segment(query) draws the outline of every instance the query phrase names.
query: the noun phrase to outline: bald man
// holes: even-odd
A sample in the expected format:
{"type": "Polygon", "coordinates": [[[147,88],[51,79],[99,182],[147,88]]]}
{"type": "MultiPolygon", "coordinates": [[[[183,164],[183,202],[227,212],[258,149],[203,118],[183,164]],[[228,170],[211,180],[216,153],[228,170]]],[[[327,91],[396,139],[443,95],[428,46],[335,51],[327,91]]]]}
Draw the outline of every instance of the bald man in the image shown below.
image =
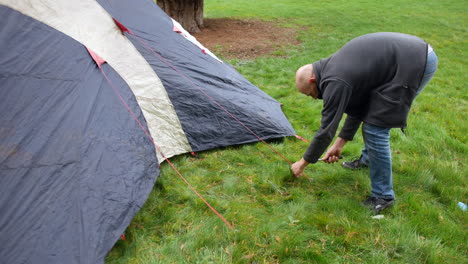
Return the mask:
{"type": "Polygon", "coordinates": [[[347,113],[347,117],[342,129],[334,143],[326,152],[322,159],[326,163],[337,162],[346,143],[352,140],[357,130],[362,125],[364,147],[360,158],[356,161],[343,163],[344,167],[353,169],[369,167],[372,193],[362,202],[376,213],[393,205],[395,200],[392,179],[392,165],[389,139],[391,128],[405,128],[407,118],[412,102],[432,77],[437,69],[437,57],[430,45],[420,38],[406,34],[385,32],[368,34],[356,38],[347,43],[338,51],[329,57],[301,67],[296,71],[296,85],[299,92],[310,97],[323,100],[321,125],[312,142],[301,159],[291,166],[292,173],[298,177],[302,175],[305,167],[316,162],[332,142],[343,114],[347,113]]]}

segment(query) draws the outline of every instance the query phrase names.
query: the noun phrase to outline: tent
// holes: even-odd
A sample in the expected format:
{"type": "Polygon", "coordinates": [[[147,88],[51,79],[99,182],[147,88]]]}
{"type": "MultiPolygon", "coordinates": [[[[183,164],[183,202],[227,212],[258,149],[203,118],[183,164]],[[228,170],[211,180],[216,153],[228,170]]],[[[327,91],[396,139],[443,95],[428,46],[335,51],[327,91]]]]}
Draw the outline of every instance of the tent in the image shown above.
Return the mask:
{"type": "Polygon", "coordinates": [[[294,135],[294,131],[282,112],[279,103],[246,80],[231,66],[215,56],[149,0],[79,0],[45,0],[37,1],[15,0],[0,0],[0,263],[48,263],[103,263],[105,257],[147,198],[159,174],[159,164],[166,158],[185,153],[294,135]]]}

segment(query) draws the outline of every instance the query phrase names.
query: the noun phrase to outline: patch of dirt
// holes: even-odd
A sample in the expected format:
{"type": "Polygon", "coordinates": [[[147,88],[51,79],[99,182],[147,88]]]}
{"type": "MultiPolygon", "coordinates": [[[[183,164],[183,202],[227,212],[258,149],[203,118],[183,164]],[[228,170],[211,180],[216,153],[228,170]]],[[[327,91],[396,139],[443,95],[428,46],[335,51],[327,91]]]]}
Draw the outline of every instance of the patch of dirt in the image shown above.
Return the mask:
{"type": "Polygon", "coordinates": [[[224,58],[231,59],[235,58],[242,59],[250,59],[262,56],[282,55],[281,49],[287,46],[301,44],[297,39],[297,29],[282,27],[273,22],[260,21],[256,20],[241,20],[221,18],[219,19],[204,19],[204,27],[201,32],[193,34],[195,38],[212,52],[224,58]]]}

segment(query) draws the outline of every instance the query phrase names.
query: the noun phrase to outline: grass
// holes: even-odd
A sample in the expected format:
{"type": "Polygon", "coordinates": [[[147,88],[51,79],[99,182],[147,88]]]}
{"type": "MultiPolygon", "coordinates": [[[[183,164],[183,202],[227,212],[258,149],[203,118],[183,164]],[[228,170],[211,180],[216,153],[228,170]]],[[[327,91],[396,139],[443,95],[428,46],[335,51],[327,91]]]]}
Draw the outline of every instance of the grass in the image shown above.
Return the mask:
{"type": "MultiPolygon", "coordinates": [[[[127,240],[118,242],[106,258],[107,264],[174,263],[450,263],[468,263],[467,229],[468,217],[457,205],[458,201],[468,202],[467,187],[467,109],[466,66],[468,29],[466,1],[401,1],[374,1],[354,0],[350,1],[248,0],[205,0],[205,16],[210,18],[223,17],[249,18],[276,21],[288,27],[306,28],[298,37],[304,45],[283,51],[286,57],[263,58],[247,61],[234,60],[230,61],[247,79],[284,104],[283,110],[298,134],[311,139],[319,126],[321,101],[312,101],[294,91],[294,72],[300,66],[328,56],[352,38],[369,32],[394,31],[417,35],[431,43],[439,56],[439,71],[416,101],[411,111],[407,136],[393,129],[391,135],[394,164],[394,184],[397,200],[395,207],[385,213],[385,219],[375,220],[359,203],[369,191],[368,171],[349,172],[336,165],[318,164],[305,169],[309,179],[291,177],[288,165],[262,143],[211,150],[199,154],[203,159],[181,156],[172,159],[175,165],[194,187],[225,217],[235,225],[236,231],[232,231],[189,189],[166,163],[162,165],[162,172],[148,200],[126,231],[127,240]]],[[[294,138],[287,138],[271,144],[291,161],[299,160],[308,145],[294,138]]],[[[359,133],[353,142],[349,143],[344,152],[346,160],[359,156],[362,141],[359,133]]]]}

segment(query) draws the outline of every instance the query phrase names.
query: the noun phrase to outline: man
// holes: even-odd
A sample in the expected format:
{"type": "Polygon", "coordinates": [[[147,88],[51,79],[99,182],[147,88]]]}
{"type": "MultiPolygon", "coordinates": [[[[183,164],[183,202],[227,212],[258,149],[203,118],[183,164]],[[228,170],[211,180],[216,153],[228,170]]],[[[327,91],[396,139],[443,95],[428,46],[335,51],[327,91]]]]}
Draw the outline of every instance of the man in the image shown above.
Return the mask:
{"type": "Polygon", "coordinates": [[[338,51],[329,57],[301,67],[296,71],[296,85],[299,92],[317,99],[323,99],[323,105],[321,125],[302,159],[293,164],[291,168],[294,175],[300,177],[308,164],[316,163],[333,139],[343,114],[348,113],[342,129],[334,143],[326,152],[322,160],[327,163],[337,162],[346,143],[351,140],[362,123],[362,132],[365,145],[360,159],[353,162],[345,162],[343,166],[349,168],[369,167],[372,192],[363,203],[376,213],[393,205],[395,198],[392,181],[392,166],[389,136],[390,128],[405,128],[407,118],[412,102],[432,77],[437,69],[437,56],[429,44],[417,37],[399,33],[372,33],[355,38],[346,44],[338,51]]]}

